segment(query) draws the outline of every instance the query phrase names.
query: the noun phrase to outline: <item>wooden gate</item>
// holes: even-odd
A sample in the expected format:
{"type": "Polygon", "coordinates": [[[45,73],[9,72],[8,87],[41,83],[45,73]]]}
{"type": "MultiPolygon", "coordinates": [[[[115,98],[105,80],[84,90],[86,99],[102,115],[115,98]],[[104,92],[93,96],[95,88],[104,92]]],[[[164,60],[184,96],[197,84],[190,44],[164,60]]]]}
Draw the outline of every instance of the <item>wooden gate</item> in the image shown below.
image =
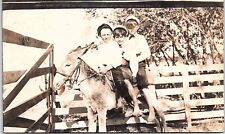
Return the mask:
{"type": "Polygon", "coordinates": [[[38,129],[43,130],[47,132],[52,132],[53,124],[52,114],[53,100],[52,88],[53,78],[53,73],[55,72],[55,68],[53,65],[53,53],[54,47],[53,45],[33,38],[25,36],[9,30],[3,28],[3,42],[7,43],[11,43],[16,45],[20,45],[29,47],[33,47],[37,48],[46,49],[42,55],[32,67],[26,70],[11,71],[3,72],[3,84],[17,83],[12,90],[5,98],[3,101],[3,123],[4,127],[12,127],[27,128],[25,132],[34,132],[38,129]],[[36,77],[41,76],[45,74],[45,79],[48,83],[45,83],[45,91],[37,95],[31,99],[21,104],[10,109],[7,109],[8,107],[30,79],[36,77]],[[19,117],[19,116],[30,108],[34,106],[45,98],[46,98],[47,102],[47,111],[37,120],[33,120],[25,118],[19,117]],[[44,61],[49,56],[49,67],[38,68],[44,61]],[[49,124],[43,123],[47,119],[49,124]]]}
{"type": "MultiPolygon", "coordinates": [[[[159,104],[162,105],[165,116],[167,122],[176,121],[182,121],[187,123],[187,131],[190,130],[193,123],[203,121],[214,118],[224,118],[223,106],[224,102],[224,95],[223,72],[223,64],[214,64],[210,65],[201,65],[203,66],[195,65],[172,66],[154,67],[150,66],[147,70],[149,79],[153,84],[151,88],[156,88],[159,104]],[[194,97],[197,96],[201,96],[198,94],[203,94],[204,97],[194,97]]],[[[55,131],[62,131],[75,129],[79,128],[83,128],[87,127],[87,111],[84,105],[84,103],[79,91],[73,90],[66,90],[63,97],[70,101],[67,105],[69,105],[65,108],[54,108],[55,116],[54,114],[55,124],[55,131]]],[[[146,123],[147,117],[137,117],[123,118],[119,117],[117,118],[107,119],[107,126],[114,125],[132,124],[141,123],[146,123]]],[[[64,100],[56,95],[56,101],[61,102],[64,100]]]]}

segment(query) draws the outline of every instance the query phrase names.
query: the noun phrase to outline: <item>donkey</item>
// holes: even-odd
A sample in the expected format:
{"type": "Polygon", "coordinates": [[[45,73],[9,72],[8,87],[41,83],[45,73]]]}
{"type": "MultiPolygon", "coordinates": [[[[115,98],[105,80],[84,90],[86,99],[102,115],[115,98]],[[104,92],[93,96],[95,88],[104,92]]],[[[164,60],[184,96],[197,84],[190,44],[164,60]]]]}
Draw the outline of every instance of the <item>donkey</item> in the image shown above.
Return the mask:
{"type": "MultiPolygon", "coordinates": [[[[82,48],[80,46],[73,50],[66,56],[66,58],[63,63],[58,69],[57,67],[57,72],[55,77],[54,80],[54,90],[59,90],[59,94],[62,94],[65,89],[65,84],[68,80],[72,85],[76,82],[79,86],[85,102],[85,106],[87,107],[88,117],[88,131],[91,132],[96,132],[97,128],[97,117],[98,115],[99,131],[100,132],[106,132],[106,118],[107,110],[110,110],[114,108],[122,107],[121,102],[121,97],[118,98],[116,92],[112,90],[112,87],[109,82],[105,75],[100,75],[102,74],[97,73],[86,64],[80,57],[81,56],[87,52],[90,47],[91,46],[87,46],[82,48]]],[[[159,126],[158,123],[157,126],[159,126]]]]}
{"type": "Polygon", "coordinates": [[[81,48],[82,47],[77,47],[76,49],[72,51],[67,55],[65,60],[63,64],[57,70],[57,72],[54,79],[54,89],[56,90],[60,90],[59,94],[62,94],[65,89],[65,83],[68,81],[72,80],[72,83],[76,82],[79,86],[84,99],[88,114],[88,131],[91,132],[96,132],[97,128],[97,117],[98,115],[99,131],[100,132],[106,132],[106,118],[107,110],[109,110],[118,107],[119,103],[119,102],[116,101],[116,95],[115,91],[113,91],[111,86],[107,81],[106,77],[97,73],[93,70],[82,60],[79,57],[85,53],[88,49],[87,47],[81,48]]]}

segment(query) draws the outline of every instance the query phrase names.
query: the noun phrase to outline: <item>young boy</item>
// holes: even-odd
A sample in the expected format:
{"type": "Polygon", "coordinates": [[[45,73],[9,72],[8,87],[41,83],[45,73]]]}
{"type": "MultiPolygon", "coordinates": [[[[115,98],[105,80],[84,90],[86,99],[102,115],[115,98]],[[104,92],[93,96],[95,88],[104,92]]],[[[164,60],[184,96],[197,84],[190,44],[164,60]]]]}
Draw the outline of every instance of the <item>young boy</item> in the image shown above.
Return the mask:
{"type": "Polygon", "coordinates": [[[151,85],[148,81],[145,68],[147,63],[146,62],[150,57],[150,50],[147,41],[144,36],[137,33],[138,30],[140,26],[140,22],[139,19],[132,15],[127,17],[125,21],[125,25],[128,30],[129,34],[128,37],[129,39],[124,43],[123,48],[124,53],[123,57],[127,60],[130,68],[131,68],[132,74],[133,83],[137,83],[133,86],[137,85],[139,89],[143,90],[144,97],[145,97],[149,107],[149,114],[148,121],[150,122],[154,120],[155,118],[155,114],[154,107],[163,119],[165,117],[164,116],[163,112],[158,105],[157,102],[156,92],[154,88],[150,88],[151,85]]]}
{"type": "MultiPolygon", "coordinates": [[[[134,105],[134,109],[132,113],[129,113],[129,111],[126,112],[125,116],[129,116],[133,115],[136,116],[140,115],[140,109],[138,105],[138,98],[137,100],[138,91],[137,87],[133,87],[132,82],[131,84],[132,79],[131,74],[132,74],[130,69],[128,65],[127,67],[126,61],[124,60],[121,67],[116,71],[117,75],[115,75],[114,79],[115,83],[118,88],[121,95],[127,100],[126,97],[129,96],[130,96],[132,100],[134,105]],[[128,91],[126,90],[127,88],[128,90],[128,91]],[[124,86],[125,84],[125,88],[124,86]]],[[[123,25],[119,25],[115,27],[113,31],[115,40],[118,44],[121,49],[121,53],[123,54],[123,45],[124,43],[127,39],[128,32],[126,28],[127,27],[121,26],[123,25]]]]}

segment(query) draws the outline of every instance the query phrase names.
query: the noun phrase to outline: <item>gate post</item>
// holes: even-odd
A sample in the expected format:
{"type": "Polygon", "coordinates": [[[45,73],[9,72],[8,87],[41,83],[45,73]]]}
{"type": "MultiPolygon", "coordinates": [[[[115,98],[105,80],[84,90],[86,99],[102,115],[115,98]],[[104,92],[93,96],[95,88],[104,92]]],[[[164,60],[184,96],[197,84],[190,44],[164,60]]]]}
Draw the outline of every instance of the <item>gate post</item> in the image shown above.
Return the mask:
{"type": "Polygon", "coordinates": [[[50,107],[49,115],[48,120],[49,125],[48,130],[48,132],[53,132],[54,128],[53,111],[54,94],[53,89],[53,82],[54,74],[53,70],[54,64],[54,45],[53,48],[50,54],[49,55],[49,66],[52,67],[52,70],[50,74],[49,75],[48,81],[49,79],[48,85],[48,89],[50,89],[50,91],[48,97],[48,107],[50,107]]]}
{"type": "Polygon", "coordinates": [[[190,99],[189,84],[189,82],[187,78],[188,78],[188,70],[183,69],[185,70],[182,72],[183,80],[183,95],[184,99],[185,113],[186,118],[188,127],[187,128],[187,129],[190,133],[191,125],[191,112],[190,99]]]}

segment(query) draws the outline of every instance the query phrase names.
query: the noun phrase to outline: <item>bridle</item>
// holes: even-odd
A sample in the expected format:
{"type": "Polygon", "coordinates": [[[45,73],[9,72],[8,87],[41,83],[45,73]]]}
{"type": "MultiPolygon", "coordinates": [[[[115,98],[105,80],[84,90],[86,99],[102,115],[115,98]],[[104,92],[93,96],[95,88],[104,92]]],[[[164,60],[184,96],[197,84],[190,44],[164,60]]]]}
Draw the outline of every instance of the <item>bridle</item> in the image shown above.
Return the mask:
{"type": "Polygon", "coordinates": [[[78,64],[72,72],[68,75],[58,71],[55,72],[57,73],[65,77],[66,77],[66,78],[63,83],[63,84],[67,84],[66,83],[68,80],[70,84],[70,88],[72,88],[73,84],[76,83],[77,83],[78,86],[83,82],[88,79],[89,79],[98,74],[97,72],[96,72],[89,76],[83,79],[78,82],[78,80],[80,73],[80,66],[82,62],[82,60],[80,60],[78,64]]]}
{"type": "Polygon", "coordinates": [[[71,87],[75,82],[77,82],[78,79],[80,74],[80,66],[81,62],[80,60],[78,64],[75,68],[69,75],[58,71],[55,72],[57,73],[64,77],[65,77],[63,84],[66,84],[67,81],[69,81],[71,87]]]}
{"type": "MultiPolygon", "coordinates": [[[[57,71],[55,72],[67,78],[65,80],[63,83],[64,84],[66,84],[67,81],[69,81],[71,89],[72,87],[72,86],[76,81],[76,84],[80,74],[80,66],[82,62],[81,58],[78,64],[72,72],[68,75],[64,73],[57,71]]],[[[81,55],[85,54],[88,50],[94,43],[93,41],[89,46],[86,46],[84,51],[81,55]]],[[[78,83],[78,85],[82,84],[80,83],[87,79],[90,77],[83,79],[85,80],[80,80],[82,81],[78,83]]],[[[93,74],[92,78],[94,76],[93,74]]]]}

